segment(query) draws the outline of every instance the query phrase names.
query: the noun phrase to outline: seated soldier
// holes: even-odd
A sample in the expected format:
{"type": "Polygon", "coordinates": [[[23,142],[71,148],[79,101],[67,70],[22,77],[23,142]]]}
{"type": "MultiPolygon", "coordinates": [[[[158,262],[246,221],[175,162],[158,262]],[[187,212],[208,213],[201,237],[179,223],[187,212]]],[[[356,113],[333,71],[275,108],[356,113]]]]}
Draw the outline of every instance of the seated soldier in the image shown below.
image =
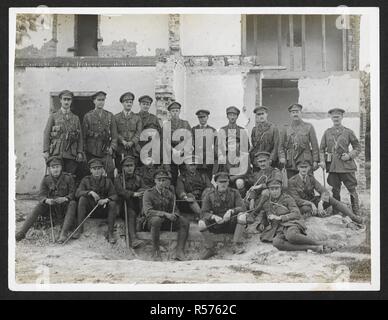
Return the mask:
{"type": "MultiPolygon", "coordinates": [[[[113,244],[117,241],[114,236],[114,227],[116,212],[116,202],[118,199],[113,183],[110,179],[103,175],[104,171],[103,162],[97,158],[89,160],[89,167],[92,174],[83,178],[76,192],[76,198],[79,200],[78,205],[78,225],[82,224],[81,223],[94,207],[98,206],[94,216],[108,216],[108,231],[106,237],[109,242],[113,244]]],[[[73,236],[74,239],[78,239],[83,232],[83,226],[81,226],[73,236]]]]}
{"type": "Polygon", "coordinates": [[[326,211],[331,205],[335,211],[338,211],[347,216],[355,222],[359,224],[364,223],[361,217],[357,216],[343,203],[333,198],[329,193],[315,178],[310,172],[311,164],[308,160],[301,160],[297,162],[298,174],[289,179],[288,192],[294,199],[300,210],[304,216],[323,216],[327,215],[326,211]],[[320,194],[317,196],[315,195],[315,191],[320,194]]]}
{"type": "Polygon", "coordinates": [[[48,214],[50,210],[64,220],[58,241],[58,243],[63,243],[66,239],[67,232],[72,226],[75,220],[76,210],[76,203],[74,199],[75,183],[72,175],[64,172],[62,172],[63,164],[62,159],[56,156],[53,156],[47,159],[47,165],[49,168],[49,174],[44,177],[41,183],[40,190],[40,201],[31,214],[26,219],[20,231],[16,233],[16,242],[24,239],[26,234],[31,227],[37,220],[39,216],[43,216],[48,214]]]}
{"type": "Polygon", "coordinates": [[[140,176],[134,174],[137,159],[133,156],[126,156],[121,162],[122,174],[117,176],[114,182],[116,191],[119,198],[117,207],[119,211],[123,206],[124,200],[126,204],[126,208],[128,215],[128,226],[127,226],[130,238],[130,242],[133,249],[143,245],[145,243],[138,239],[136,233],[136,218],[139,211],[139,200],[143,195],[144,191],[137,191],[142,188],[143,184],[142,180],[140,176]]]}
{"type": "Polygon", "coordinates": [[[229,173],[230,182],[229,186],[238,190],[241,196],[245,197],[247,190],[245,183],[246,178],[251,172],[251,163],[249,153],[242,150],[240,150],[240,141],[229,137],[228,148],[226,154],[226,160],[222,155],[219,159],[220,164],[215,164],[214,169],[215,173],[221,172],[225,172],[229,173]],[[223,165],[222,162],[227,162],[223,165]],[[233,154],[235,156],[233,159],[233,154]]]}
{"type": "Polygon", "coordinates": [[[186,260],[184,252],[185,245],[188,237],[189,227],[189,221],[180,215],[179,211],[175,204],[176,197],[174,192],[170,186],[171,176],[169,172],[164,169],[161,169],[156,171],[154,176],[155,186],[144,193],[143,200],[143,212],[146,218],[146,223],[147,229],[151,231],[153,247],[152,256],[154,261],[162,261],[160,250],[160,230],[166,230],[173,231],[178,230],[176,254],[175,259],[182,261],[186,260]]]}
{"type": "Polygon", "coordinates": [[[321,253],[328,253],[334,249],[327,245],[326,242],[314,240],[306,234],[306,227],[305,225],[298,207],[292,197],[282,191],[282,181],[275,177],[273,179],[269,180],[267,184],[269,189],[269,197],[263,205],[263,209],[270,223],[263,232],[260,237],[262,242],[272,242],[275,247],[279,250],[286,251],[305,251],[310,250],[321,253]]]}
{"type": "Polygon", "coordinates": [[[207,259],[215,255],[216,255],[215,244],[210,233],[230,233],[234,234],[233,241],[233,252],[239,254],[244,252],[241,239],[247,223],[247,214],[244,213],[245,207],[242,199],[238,191],[229,187],[229,174],[226,172],[220,172],[215,175],[216,188],[208,192],[204,198],[202,205],[202,217],[198,224],[201,232],[205,241],[205,249],[199,258],[202,260],[207,259]]]}
{"type": "Polygon", "coordinates": [[[269,197],[269,192],[267,188],[267,182],[275,177],[281,180],[282,178],[282,172],[277,168],[275,168],[270,165],[271,161],[270,159],[271,155],[269,152],[259,151],[254,156],[253,164],[254,168],[258,168],[259,170],[254,169],[252,173],[248,175],[246,180],[249,187],[249,189],[246,196],[246,200],[249,205],[249,209],[256,208],[255,212],[257,224],[257,230],[262,231],[268,224],[264,214],[262,214],[261,209],[264,203],[269,197]]]}
{"type": "Polygon", "coordinates": [[[142,195],[140,196],[139,203],[139,212],[143,213],[143,195],[145,191],[150,189],[154,187],[155,185],[154,176],[156,172],[160,169],[164,169],[169,172],[169,168],[168,165],[160,164],[159,165],[155,164],[152,157],[148,157],[146,158],[145,158],[143,163],[144,165],[136,167],[135,172],[135,174],[141,178],[142,180],[142,185],[138,192],[142,192],[142,195]]]}
{"type": "Polygon", "coordinates": [[[188,213],[186,212],[194,213],[188,216],[189,220],[198,221],[201,215],[201,211],[200,204],[197,203],[202,201],[204,195],[208,191],[213,187],[209,178],[205,173],[200,173],[197,169],[198,157],[194,156],[190,156],[185,158],[185,170],[181,170],[177,180],[176,192],[178,199],[186,201],[180,203],[181,212],[188,213]]]}

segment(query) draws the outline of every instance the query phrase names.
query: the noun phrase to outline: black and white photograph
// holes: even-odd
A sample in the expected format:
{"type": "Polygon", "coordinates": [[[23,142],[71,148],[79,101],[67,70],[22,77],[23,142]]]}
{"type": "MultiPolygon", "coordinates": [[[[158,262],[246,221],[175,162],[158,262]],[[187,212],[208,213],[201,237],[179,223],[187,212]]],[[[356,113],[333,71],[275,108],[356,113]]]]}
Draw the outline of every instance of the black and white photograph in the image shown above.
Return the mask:
{"type": "Polygon", "coordinates": [[[9,9],[9,198],[8,287],[13,291],[379,291],[380,285],[379,9],[370,7],[226,8],[60,8],[40,6],[9,9]]]}

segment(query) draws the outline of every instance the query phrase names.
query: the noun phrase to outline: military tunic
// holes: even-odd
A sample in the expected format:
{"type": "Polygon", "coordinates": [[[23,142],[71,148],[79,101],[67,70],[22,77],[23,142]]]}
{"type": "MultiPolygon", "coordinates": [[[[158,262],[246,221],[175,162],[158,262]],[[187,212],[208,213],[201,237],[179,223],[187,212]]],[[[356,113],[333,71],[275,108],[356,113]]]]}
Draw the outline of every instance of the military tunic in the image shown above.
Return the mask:
{"type": "Polygon", "coordinates": [[[273,163],[277,160],[278,156],[279,140],[279,131],[277,127],[273,123],[269,122],[263,122],[265,123],[260,123],[255,126],[252,130],[251,137],[252,147],[250,151],[251,156],[251,160],[253,160],[255,154],[260,151],[269,152],[270,154],[270,159],[273,163]]]}
{"type": "Polygon", "coordinates": [[[229,209],[233,209],[233,215],[229,221],[225,223],[221,224],[217,224],[209,228],[209,231],[213,233],[234,233],[237,223],[237,214],[244,211],[245,207],[242,199],[240,194],[236,189],[228,188],[225,193],[220,193],[217,189],[213,189],[207,193],[203,200],[202,205],[202,215],[201,219],[208,225],[213,224],[214,220],[211,218],[213,214],[222,217],[229,209]]]}
{"type": "Polygon", "coordinates": [[[119,205],[121,205],[123,201],[127,201],[127,209],[130,214],[135,214],[141,211],[139,202],[140,198],[133,197],[134,193],[140,191],[144,186],[143,182],[140,176],[135,174],[131,175],[125,175],[125,190],[123,184],[123,175],[121,174],[115,178],[114,183],[115,189],[119,198],[119,205]]]}
{"type": "Polygon", "coordinates": [[[217,158],[217,133],[216,129],[208,125],[203,126],[197,125],[192,128],[192,135],[194,150],[195,154],[199,156],[202,155],[202,159],[203,163],[198,165],[197,167],[199,171],[204,172],[208,175],[209,179],[213,178],[212,177],[213,171],[213,165],[217,158]],[[213,154],[213,162],[208,164],[209,160],[206,153],[207,149],[206,144],[207,143],[206,132],[212,132],[213,136],[211,140],[211,149],[210,149],[213,154]],[[196,139],[196,131],[199,136],[202,132],[203,138],[202,145],[200,142],[196,142],[195,137],[196,139]]]}
{"type": "MultiPolygon", "coordinates": [[[[282,180],[282,172],[277,168],[271,166],[267,168],[262,170],[256,171],[251,172],[247,177],[246,179],[247,187],[251,187],[255,185],[263,185],[263,190],[267,187],[266,185],[269,180],[282,180]]],[[[261,193],[262,190],[261,190],[251,192],[248,196],[249,198],[250,199],[257,199],[261,193]]]]}
{"type": "Polygon", "coordinates": [[[58,156],[64,159],[69,159],[76,160],[77,154],[83,152],[83,144],[80,121],[78,117],[70,111],[65,114],[61,109],[49,116],[44,132],[43,152],[49,152],[49,156],[58,156]]]}
{"type": "Polygon", "coordinates": [[[330,195],[328,191],[315,179],[313,175],[307,175],[305,181],[302,178],[300,174],[298,174],[289,179],[288,192],[290,196],[294,199],[298,207],[302,207],[306,205],[306,202],[312,202],[315,204],[321,200],[328,203],[330,195]],[[315,190],[320,194],[319,199],[317,199],[315,195],[315,190]]]}
{"type": "Polygon", "coordinates": [[[21,229],[16,236],[17,238],[22,239],[38,218],[40,216],[47,216],[50,211],[50,206],[44,202],[48,199],[56,199],[60,197],[66,197],[68,201],[58,204],[51,205],[52,211],[52,215],[54,219],[62,220],[67,216],[70,225],[72,223],[76,213],[76,203],[74,199],[75,183],[71,174],[62,172],[60,176],[56,178],[51,175],[45,175],[41,183],[39,195],[39,202],[25,221],[21,229]]]}
{"type": "Polygon", "coordinates": [[[176,191],[179,198],[183,199],[185,195],[194,195],[195,199],[200,200],[205,189],[214,187],[213,186],[207,175],[202,173],[196,172],[192,174],[186,171],[178,177],[177,182],[176,191]]]}
{"type": "Polygon", "coordinates": [[[83,131],[85,151],[88,154],[92,157],[102,158],[106,156],[108,147],[110,147],[116,151],[117,145],[117,132],[116,123],[114,117],[112,113],[106,110],[101,110],[101,115],[97,108],[85,114],[83,122],[83,131]]]}
{"type": "Polygon", "coordinates": [[[83,178],[76,192],[76,198],[78,199],[83,196],[88,196],[89,191],[94,191],[99,195],[101,199],[109,198],[112,202],[118,200],[118,197],[116,191],[112,182],[108,177],[103,176],[96,178],[90,175],[83,178]]]}
{"type": "Polygon", "coordinates": [[[279,146],[279,159],[286,159],[286,168],[297,172],[297,162],[300,160],[306,160],[311,163],[315,162],[319,162],[319,147],[314,127],[309,123],[299,120],[301,121],[293,121],[291,125],[286,125],[280,135],[279,146]]]}
{"type": "Polygon", "coordinates": [[[143,130],[148,129],[154,129],[158,131],[160,135],[162,133],[162,129],[158,119],[157,116],[148,112],[141,111],[137,114],[140,116],[142,123],[143,130]]]}
{"type": "Polygon", "coordinates": [[[270,198],[265,202],[263,206],[263,210],[267,217],[271,214],[282,217],[280,221],[271,221],[269,225],[264,230],[260,237],[262,241],[268,242],[272,242],[275,237],[283,234],[286,229],[291,227],[296,228],[303,234],[306,234],[306,227],[302,219],[302,216],[297,205],[296,204],[294,199],[289,195],[283,192],[277,200],[273,200],[270,198]]]}
{"type": "Polygon", "coordinates": [[[358,155],[362,151],[358,140],[353,131],[341,125],[338,127],[334,127],[330,128],[325,131],[321,141],[320,150],[322,161],[325,159],[327,163],[327,171],[330,173],[346,173],[353,172],[357,171],[357,167],[354,160],[358,155]],[[351,159],[347,161],[343,161],[341,157],[343,153],[348,153],[351,159]],[[351,145],[353,150],[349,152],[349,146],[351,145]],[[331,159],[331,161],[327,161],[331,159]]]}
{"type": "Polygon", "coordinates": [[[122,154],[126,155],[139,156],[140,149],[139,142],[141,133],[143,128],[141,118],[138,114],[131,112],[127,115],[122,111],[114,116],[115,121],[117,129],[117,137],[118,139],[117,144],[117,148],[116,152],[120,157],[120,161],[122,154]],[[123,142],[132,142],[133,146],[129,149],[125,149],[123,142]]]}

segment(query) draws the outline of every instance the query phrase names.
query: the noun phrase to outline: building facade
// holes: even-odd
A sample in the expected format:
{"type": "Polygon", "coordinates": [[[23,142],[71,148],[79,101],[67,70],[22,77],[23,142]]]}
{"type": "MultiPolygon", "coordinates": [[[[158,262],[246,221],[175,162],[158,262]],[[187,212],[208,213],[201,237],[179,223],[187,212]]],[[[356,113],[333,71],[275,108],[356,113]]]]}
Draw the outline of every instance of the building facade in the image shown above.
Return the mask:
{"type": "MultiPolygon", "coordinates": [[[[151,109],[161,120],[167,115],[166,107],[173,99],[182,103],[182,117],[194,125],[198,122],[194,112],[200,108],[207,108],[211,111],[209,124],[217,128],[227,124],[225,108],[233,104],[241,109],[239,124],[250,130],[254,126],[255,118],[252,112],[255,106],[263,104],[270,108],[269,120],[279,125],[288,122],[287,107],[292,103],[298,102],[304,106],[304,118],[314,124],[319,139],[331,122],[327,115],[329,109],[336,106],[346,109],[344,125],[352,129],[361,140],[363,150],[358,161],[359,169],[358,174],[361,188],[365,188],[365,137],[367,104],[369,100],[365,95],[365,79],[358,67],[360,39],[360,16],[314,15],[252,15],[230,14],[226,15],[194,14],[124,15],[70,15],[60,14],[38,16],[32,29],[22,25],[22,34],[18,39],[15,55],[14,98],[17,193],[34,193],[38,191],[41,178],[45,170],[42,154],[43,132],[49,113],[59,108],[57,93],[65,88],[75,93],[72,109],[80,118],[93,107],[90,98],[92,91],[103,90],[107,92],[106,109],[114,113],[121,111],[119,96],[126,91],[132,91],[137,97],[146,94],[156,97],[151,109]]],[[[135,99],[134,112],[140,110],[135,99]]],[[[18,17],[19,22],[26,17],[18,17]]]]}

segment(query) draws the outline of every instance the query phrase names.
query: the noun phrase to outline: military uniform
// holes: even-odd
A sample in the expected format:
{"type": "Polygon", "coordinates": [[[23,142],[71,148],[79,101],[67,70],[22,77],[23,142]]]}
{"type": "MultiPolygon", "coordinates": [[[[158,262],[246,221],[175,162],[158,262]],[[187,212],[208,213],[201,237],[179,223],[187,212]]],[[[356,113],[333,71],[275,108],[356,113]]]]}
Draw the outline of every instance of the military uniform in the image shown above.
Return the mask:
{"type": "Polygon", "coordinates": [[[135,156],[137,159],[140,155],[140,151],[141,149],[139,143],[140,135],[143,129],[141,118],[139,115],[132,112],[127,113],[123,111],[114,116],[116,124],[117,130],[117,137],[118,137],[116,154],[117,154],[120,161],[122,160],[122,155],[126,156],[129,155],[135,156]],[[129,148],[124,148],[123,142],[132,142],[133,145],[129,148]]]}
{"type": "Polygon", "coordinates": [[[230,177],[230,181],[229,186],[234,189],[238,189],[242,197],[245,197],[247,191],[246,187],[246,180],[248,176],[252,173],[251,161],[250,160],[249,153],[243,153],[238,155],[235,163],[231,163],[228,156],[226,160],[226,164],[216,164],[214,168],[214,173],[225,172],[229,173],[230,177]],[[237,186],[237,180],[242,180],[242,185],[237,186]]]}
{"type": "Polygon", "coordinates": [[[325,159],[326,163],[326,168],[329,173],[327,180],[332,187],[333,197],[339,201],[341,200],[340,195],[341,185],[343,182],[350,194],[351,202],[353,211],[355,214],[359,214],[359,201],[358,194],[356,190],[357,184],[355,173],[358,169],[354,160],[361,151],[361,148],[358,140],[353,131],[341,125],[338,127],[333,127],[326,130],[322,138],[320,149],[322,160],[325,159]],[[344,153],[349,154],[350,159],[346,161],[342,161],[341,157],[344,153]],[[349,152],[349,146],[351,145],[353,150],[349,152]]]}
{"type": "MultiPolygon", "coordinates": [[[[295,200],[289,195],[281,192],[279,197],[276,200],[270,197],[264,204],[263,208],[269,222],[269,224],[261,235],[261,240],[265,242],[272,242],[274,246],[279,250],[290,251],[301,251],[312,250],[320,252],[324,252],[324,248],[321,242],[315,240],[307,235],[307,230],[295,200]]],[[[281,180],[274,179],[268,182],[268,188],[281,188],[282,183],[281,180]]]]}
{"type": "MultiPolygon", "coordinates": [[[[82,128],[84,141],[84,146],[87,162],[94,158],[98,158],[103,160],[105,170],[109,177],[113,179],[113,173],[115,165],[113,162],[112,156],[107,149],[111,148],[113,152],[117,149],[117,131],[116,122],[112,113],[104,109],[100,109],[96,108],[90,111],[84,116],[82,128]]],[[[91,96],[93,100],[100,95],[106,96],[106,92],[100,91],[91,96]]]]}
{"type": "Polygon", "coordinates": [[[277,128],[273,123],[269,122],[263,122],[265,123],[260,123],[255,126],[252,130],[251,136],[251,140],[252,146],[250,150],[251,159],[252,161],[255,154],[260,151],[270,152],[270,159],[273,166],[276,164],[278,158],[279,136],[279,132],[277,128]]]}
{"type": "MultiPolygon", "coordinates": [[[[192,144],[192,140],[191,139],[189,143],[189,138],[191,138],[191,127],[188,121],[181,119],[177,119],[173,118],[169,121],[171,128],[171,147],[174,148],[183,141],[185,140],[186,144],[188,143],[192,144]],[[187,130],[187,135],[183,136],[178,140],[173,139],[173,135],[176,130],[178,130],[179,129],[183,129],[187,130]],[[190,135],[188,135],[188,132],[190,132],[190,135]]],[[[172,184],[176,184],[177,179],[179,172],[179,168],[180,166],[174,163],[173,157],[171,155],[171,163],[170,167],[172,176],[172,184]]],[[[181,107],[180,103],[176,102],[172,102],[168,107],[168,111],[171,111],[173,109],[181,108],[181,107]]],[[[168,151],[168,148],[163,147],[163,152],[168,151]]],[[[163,142],[165,142],[165,139],[163,139],[163,142]]]]}
{"type": "Polygon", "coordinates": [[[309,123],[299,120],[301,121],[293,121],[291,125],[286,125],[283,130],[280,136],[279,149],[279,159],[284,158],[286,161],[286,165],[287,173],[289,178],[298,173],[296,163],[301,160],[306,160],[312,163],[315,162],[319,162],[319,147],[314,127],[309,123]]]}
{"type": "MultiPolygon", "coordinates": [[[[193,145],[195,149],[195,155],[202,155],[202,159],[203,163],[198,165],[198,171],[206,173],[210,180],[212,179],[213,171],[213,164],[217,158],[217,134],[216,129],[208,125],[203,126],[199,124],[193,127],[192,130],[193,145]],[[213,163],[206,163],[210,160],[207,159],[206,150],[206,145],[207,141],[206,136],[206,132],[212,132],[213,136],[211,140],[211,144],[212,148],[211,151],[213,154],[213,163]],[[202,132],[203,138],[202,144],[197,145],[195,139],[196,135],[196,131],[199,136],[202,132]]],[[[203,114],[207,110],[200,110],[195,114],[199,115],[202,111],[203,114]]]]}
{"type": "Polygon", "coordinates": [[[314,203],[316,207],[320,201],[323,201],[323,208],[326,209],[331,205],[335,210],[340,212],[349,217],[356,222],[360,224],[361,220],[358,217],[354,215],[352,211],[344,204],[330,196],[329,192],[310,174],[303,178],[299,173],[290,179],[288,185],[288,192],[291,197],[293,197],[301,212],[303,214],[308,216],[312,214],[312,208],[309,202],[314,203]],[[315,191],[318,192],[319,196],[315,196],[315,191]]]}
{"type": "Polygon", "coordinates": [[[50,156],[57,156],[62,157],[64,166],[63,169],[64,171],[72,174],[76,174],[78,164],[76,163],[77,154],[83,152],[83,142],[80,121],[78,117],[70,111],[67,112],[61,108],[49,116],[44,132],[43,148],[43,152],[48,152],[50,156]]]}
{"type": "MultiPolygon", "coordinates": [[[[141,199],[141,197],[134,197],[135,192],[139,192],[143,187],[143,182],[140,176],[133,173],[132,175],[127,174],[121,173],[123,174],[117,176],[114,181],[115,189],[119,198],[118,203],[118,208],[122,208],[124,201],[126,202],[128,217],[128,226],[129,234],[131,239],[132,247],[136,247],[141,244],[136,235],[136,219],[140,211],[140,207],[139,202],[141,199]],[[124,181],[124,175],[125,177],[125,184],[124,181]]],[[[135,158],[128,156],[122,160],[121,165],[124,166],[129,163],[135,164],[135,158]]]]}
{"type": "MultiPolygon", "coordinates": [[[[158,117],[156,115],[140,110],[141,111],[137,114],[140,116],[142,124],[142,129],[144,130],[149,129],[153,129],[157,131],[159,133],[160,141],[162,141],[162,128],[159,121],[158,117]]],[[[140,104],[143,101],[148,101],[151,105],[153,101],[153,100],[150,96],[144,95],[145,96],[141,96],[138,100],[140,104]]],[[[149,137],[147,141],[139,141],[140,149],[149,142],[153,138],[149,137]]],[[[142,165],[141,161],[139,165],[142,165]]]]}
{"type": "MultiPolygon", "coordinates": [[[[109,199],[109,202],[106,208],[98,207],[93,216],[96,217],[108,215],[108,233],[113,234],[116,213],[116,202],[118,198],[113,182],[108,178],[104,176],[96,177],[90,175],[83,178],[79,186],[76,191],[76,197],[78,200],[78,225],[82,222],[86,216],[97,204],[94,198],[89,193],[93,191],[102,199],[109,199]]],[[[103,166],[101,159],[93,159],[89,161],[89,167],[98,166],[103,166]]],[[[82,226],[74,237],[79,237],[83,230],[82,226]]]]}
{"type": "MultiPolygon", "coordinates": [[[[39,216],[44,216],[49,213],[50,207],[46,202],[47,199],[56,199],[60,197],[64,197],[68,199],[67,201],[60,204],[51,205],[52,213],[60,220],[64,219],[60,239],[62,241],[66,234],[66,233],[73,224],[75,220],[76,212],[76,203],[74,199],[75,183],[72,175],[64,172],[62,172],[59,177],[55,177],[50,174],[45,175],[41,183],[39,197],[40,197],[40,201],[25,221],[20,231],[16,234],[16,239],[19,240],[23,239],[30,228],[37,220],[39,216]]],[[[56,157],[52,157],[48,159],[47,164],[54,163],[62,164],[62,160],[56,157]]]]}
{"type": "MultiPolygon", "coordinates": [[[[146,218],[146,224],[149,231],[150,229],[152,236],[154,257],[160,257],[160,230],[171,230],[175,231],[178,230],[177,247],[177,259],[182,254],[187,240],[189,228],[189,224],[188,220],[181,216],[177,207],[176,209],[175,200],[176,198],[172,189],[167,188],[160,190],[155,186],[145,192],[143,198],[143,212],[146,218]],[[172,213],[177,215],[176,221],[172,222],[163,215],[166,213],[172,213]]],[[[171,179],[171,176],[165,170],[158,170],[155,174],[155,178],[167,178],[171,179]]]]}
{"type": "Polygon", "coordinates": [[[182,170],[180,175],[178,176],[177,181],[176,192],[178,199],[185,200],[185,196],[191,199],[198,200],[193,202],[181,202],[179,206],[182,212],[193,212],[195,215],[194,220],[199,218],[201,214],[200,206],[197,201],[201,201],[206,192],[205,190],[210,190],[213,186],[208,176],[204,173],[200,173],[197,169],[195,173],[192,173],[186,170],[182,170]]]}
{"type": "MultiPolygon", "coordinates": [[[[211,189],[205,196],[202,203],[202,216],[200,222],[201,226],[202,224],[207,228],[200,230],[205,242],[205,250],[201,255],[200,259],[207,259],[216,254],[215,245],[211,233],[233,233],[233,251],[238,250],[237,253],[241,253],[245,250],[237,248],[241,245],[242,239],[241,239],[247,223],[242,221],[238,218],[238,214],[243,212],[245,210],[245,206],[240,194],[237,190],[228,187],[225,192],[221,192],[217,189],[219,188],[211,189]],[[220,223],[216,223],[214,216],[224,219],[220,223]],[[229,220],[225,220],[225,215],[229,212],[230,216],[229,220]]],[[[229,174],[225,172],[220,172],[215,175],[215,182],[227,183],[229,179],[229,174]]]]}

